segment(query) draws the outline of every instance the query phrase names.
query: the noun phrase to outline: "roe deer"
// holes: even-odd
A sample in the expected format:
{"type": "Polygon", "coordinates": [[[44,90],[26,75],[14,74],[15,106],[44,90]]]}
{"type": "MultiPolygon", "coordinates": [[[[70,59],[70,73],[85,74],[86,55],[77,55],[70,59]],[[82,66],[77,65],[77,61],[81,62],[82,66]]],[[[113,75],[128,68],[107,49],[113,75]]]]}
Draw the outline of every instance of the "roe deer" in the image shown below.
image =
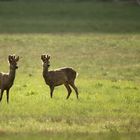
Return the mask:
{"type": "Polygon", "coordinates": [[[68,99],[71,93],[72,92],[71,87],[75,90],[77,98],[78,100],[78,90],[74,83],[74,82],[76,78],[76,71],[71,68],[65,67],[67,68],[61,68],[56,70],[50,71],[48,71],[48,69],[50,65],[50,56],[48,55],[41,55],[41,59],[43,63],[43,76],[46,83],[50,88],[50,95],[52,99],[53,93],[55,86],[64,85],[66,88],[68,92],[67,98],[65,99],[68,99]]]}
{"type": "Polygon", "coordinates": [[[7,103],[9,103],[9,91],[12,86],[13,85],[16,73],[16,69],[18,68],[17,63],[18,59],[19,61],[19,56],[15,57],[15,55],[10,55],[9,54],[8,59],[10,65],[10,69],[9,73],[0,73],[0,92],[1,90],[0,101],[1,101],[3,96],[4,90],[6,90],[7,96],[7,103]]]}

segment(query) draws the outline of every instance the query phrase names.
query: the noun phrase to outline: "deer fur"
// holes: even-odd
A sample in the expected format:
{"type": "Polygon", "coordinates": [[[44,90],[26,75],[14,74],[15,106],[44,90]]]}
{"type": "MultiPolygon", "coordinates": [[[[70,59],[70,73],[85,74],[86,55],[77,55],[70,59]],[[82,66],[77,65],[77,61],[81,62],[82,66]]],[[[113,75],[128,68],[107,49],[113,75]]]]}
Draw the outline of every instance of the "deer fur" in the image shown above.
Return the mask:
{"type": "Polygon", "coordinates": [[[50,88],[50,95],[52,99],[54,88],[57,86],[64,85],[66,87],[68,94],[66,99],[68,99],[72,91],[71,88],[72,87],[75,91],[75,92],[78,100],[78,91],[77,87],[76,87],[74,82],[76,78],[76,71],[71,68],[65,67],[67,68],[62,68],[55,70],[50,71],[48,70],[50,65],[50,56],[48,55],[41,55],[41,59],[43,63],[43,77],[45,81],[45,82],[50,88]]]}
{"type": "Polygon", "coordinates": [[[10,69],[9,73],[2,73],[1,71],[0,76],[0,92],[1,90],[0,94],[1,92],[0,97],[0,103],[2,100],[3,94],[6,89],[7,97],[7,103],[9,103],[9,93],[10,89],[12,86],[13,85],[16,73],[16,69],[18,68],[17,63],[19,59],[19,56],[15,57],[15,55],[9,55],[8,57],[8,61],[10,65],[10,69]]]}

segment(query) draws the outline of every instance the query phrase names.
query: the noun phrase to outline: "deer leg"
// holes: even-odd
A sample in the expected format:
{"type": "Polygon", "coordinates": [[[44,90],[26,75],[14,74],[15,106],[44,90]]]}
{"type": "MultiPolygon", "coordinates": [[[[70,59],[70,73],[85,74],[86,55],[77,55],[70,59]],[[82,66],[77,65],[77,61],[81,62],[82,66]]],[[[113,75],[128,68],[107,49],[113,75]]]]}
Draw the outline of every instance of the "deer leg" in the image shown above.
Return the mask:
{"type": "Polygon", "coordinates": [[[64,84],[68,92],[67,98],[65,99],[68,99],[72,91],[69,85],[68,84],[64,84]]]}
{"type": "Polygon", "coordinates": [[[1,102],[3,95],[4,90],[2,88],[1,91],[0,102],[1,102]]]}
{"type": "Polygon", "coordinates": [[[53,96],[54,86],[50,86],[50,96],[52,99],[53,96]]]}
{"type": "Polygon", "coordinates": [[[78,93],[79,95],[78,90],[78,89],[73,82],[69,84],[71,85],[71,86],[75,91],[77,98],[78,100],[78,93]]]}
{"type": "Polygon", "coordinates": [[[9,103],[9,89],[6,90],[7,96],[7,103],[9,103]]]}

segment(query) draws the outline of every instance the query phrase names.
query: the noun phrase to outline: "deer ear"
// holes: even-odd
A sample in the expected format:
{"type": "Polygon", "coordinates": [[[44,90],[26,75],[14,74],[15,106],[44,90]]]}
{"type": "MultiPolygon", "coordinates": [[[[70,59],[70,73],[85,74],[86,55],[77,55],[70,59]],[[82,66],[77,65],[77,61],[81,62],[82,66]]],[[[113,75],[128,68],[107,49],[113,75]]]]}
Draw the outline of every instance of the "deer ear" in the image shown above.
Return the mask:
{"type": "Polygon", "coordinates": [[[43,62],[44,60],[44,55],[41,55],[41,58],[43,62]]]}
{"type": "Polygon", "coordinates": [[[12,56],[10,54],[8,57],[9,62],[13,61],[12,60],[12,56]]]}
{"type": "Polygon", "coordinates": [[[50,59],[50,55],[46,55],[48,60],[50,59]]]}
{"type": "Polygon", "coordinates": [[[19,56],[17,56],[15,60],[17,61],[15,62],[19,61],[19,56]]]}

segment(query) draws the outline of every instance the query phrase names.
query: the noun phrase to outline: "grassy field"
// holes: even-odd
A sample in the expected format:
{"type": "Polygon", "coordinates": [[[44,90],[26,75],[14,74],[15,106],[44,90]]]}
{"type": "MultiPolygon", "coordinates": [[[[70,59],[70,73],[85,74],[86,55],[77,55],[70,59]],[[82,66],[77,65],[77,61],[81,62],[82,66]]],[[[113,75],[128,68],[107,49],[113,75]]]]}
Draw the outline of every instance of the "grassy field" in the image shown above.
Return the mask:
{"type": "Polygon", "coordinates": [[[22,140],[29,139],[40,140],[51,139],[77,139],[81,140],[100,139],[108,140],[109,139],[138,140],[140,136],[140,20],[139,16],[140,10],[137,5],[91,2],[51,2],[27,2],[11,2],[0,2],[0,71],[7,72],[8,68],[7,58],[8,54],[16,54],[20,56],[19,66],[14,85],[11,90],[10,97],[10,105],[6,104],[6,94],[0,104],[0,140],[7,139],[15,140],[20,138],[22,140]],[[42,53],[47,53],[51,54],[51,69],[67,66],[73,67],[79,74],[75,83],[79,89],[79,101],[73,91],[69,100],[65,99],[67,95],[66,89],[62,86],[55,89],[54,98],[50,100],[49,89],[45,84],[42,75],[42,65],[40,57],[42,53]]]}

